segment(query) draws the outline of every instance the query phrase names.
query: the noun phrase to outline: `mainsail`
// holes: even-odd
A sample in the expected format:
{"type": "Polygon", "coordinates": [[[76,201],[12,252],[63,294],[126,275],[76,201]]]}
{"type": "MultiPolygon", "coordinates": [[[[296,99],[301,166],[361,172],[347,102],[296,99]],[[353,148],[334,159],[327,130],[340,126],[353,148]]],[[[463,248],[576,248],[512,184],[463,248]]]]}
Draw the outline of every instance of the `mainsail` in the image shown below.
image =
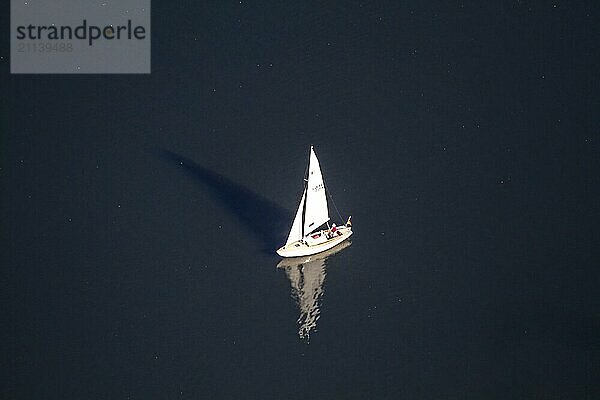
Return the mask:
{"type": "Polygon", "coordinates": [[[328,208],[323,179],[319,162],[311,145],[310,155],[308,177],[306,192],[306,207],[304,215],[304,235],[311,233],[329,220],[328,208]]]}
{"type": "Polygon", "coordinates": [[[305,188],[294,220],[287,240],[286,245],[300,240],[306,235],[311,233],[329,220],[328,208],[323,180],[319,162],[311,145],[309,164],[307,183],[305,188]]]}

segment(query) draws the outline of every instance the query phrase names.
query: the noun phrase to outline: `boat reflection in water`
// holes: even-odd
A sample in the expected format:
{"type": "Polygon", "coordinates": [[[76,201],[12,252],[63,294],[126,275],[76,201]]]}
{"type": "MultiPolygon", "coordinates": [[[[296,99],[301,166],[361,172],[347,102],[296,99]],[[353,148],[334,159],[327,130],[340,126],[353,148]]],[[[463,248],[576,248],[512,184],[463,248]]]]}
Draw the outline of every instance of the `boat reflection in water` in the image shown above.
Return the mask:
{"type": "Polygon", "coordinates": [[[310,333],[316,331],[316,325],[320,315],[320,305],[326,273],[326,265],[327,259],[342,250],[351,245],[351,241],[346,241],[333,248],[324,252],[309,256],[290,258],[286,258],[280,261],[277,267],[285,270],[286,274],[290,281],[292,288],[292,294],[297,301],[300,311],[300,315],[298,319],[299,329],[298,333],[300,338],[304,340],[308,343],[310,339],[310,333]]]}

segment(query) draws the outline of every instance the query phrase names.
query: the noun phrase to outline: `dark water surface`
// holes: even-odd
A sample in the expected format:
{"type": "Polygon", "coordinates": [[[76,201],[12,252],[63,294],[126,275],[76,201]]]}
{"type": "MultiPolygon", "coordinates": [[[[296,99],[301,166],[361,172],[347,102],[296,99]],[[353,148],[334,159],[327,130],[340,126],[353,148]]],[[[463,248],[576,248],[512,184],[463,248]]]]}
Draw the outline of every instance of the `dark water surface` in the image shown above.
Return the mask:
{"type": "Polygon", "coordinates": [[[597,251],[598,182],[598,65],[591,60],[599,39],[598,7],[506,4],[501,6],[389,3],[376,5],[353,2],[342,6],[240,3],[200,6],[195,2],[153,4],[153,68],[150,76],[10,76],[4,51],[2,86],[2,299],[4,357],[2,399],[192,399],[207,398],[504,399],[508,398],[589,399],[600,398],[600,305],[597,251]],[[327,184],[341,213],[354,215],[353,245],[326,259],[281,268],[274,251],[284,240],[300,197],[309,144],[315,145],[327,184]]]}

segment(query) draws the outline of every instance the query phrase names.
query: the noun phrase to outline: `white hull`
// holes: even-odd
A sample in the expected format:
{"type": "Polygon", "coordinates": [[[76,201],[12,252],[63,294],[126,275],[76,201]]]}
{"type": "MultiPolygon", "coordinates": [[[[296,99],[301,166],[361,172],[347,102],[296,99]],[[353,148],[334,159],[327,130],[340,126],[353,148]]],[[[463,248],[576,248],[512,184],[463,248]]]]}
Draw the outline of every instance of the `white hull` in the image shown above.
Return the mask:
{"type": "Polygon", "coordinates": [[[316,235],[321,234],[324,238],[327,231],[323,231],[312,234],[305,238],[305,240],[293,242],[278,249],[276,253],[282,257],[299,257],[311,255],[323,252],[332,248],[348,239],[353,233],[351,227],[341,226],[337,230],[333,238],[319,242],[311,239],[311,235],[316,235]]]}
{"type": "Polygon", "coordinates": [[[351,245],[353,243],[349,240],[345,240],[330,249],[317,254],[300,257],[285,258],[281,259],[276,268],[284,268],[295,267],[309,263],[313,262],[326,260],[327,258],[340,252],[351,245]]]}

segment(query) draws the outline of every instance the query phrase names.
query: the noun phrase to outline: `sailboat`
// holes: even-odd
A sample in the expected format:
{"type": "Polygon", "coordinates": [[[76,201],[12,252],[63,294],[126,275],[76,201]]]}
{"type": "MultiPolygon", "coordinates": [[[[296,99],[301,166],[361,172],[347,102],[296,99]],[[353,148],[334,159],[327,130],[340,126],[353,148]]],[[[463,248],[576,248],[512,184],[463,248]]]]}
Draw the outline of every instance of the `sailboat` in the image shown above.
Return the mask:
{"type": "Polygon", "coordinates": [[[328,225],[330,221],[326,191],[319,162],[311,145],[307,175],[304,180],[304,190],[289,234],[286,243],[277,250],[277,254],[283,257],[301,257],[319,253],[330,249],[346,240],[353,234],[350,216],[345,224],[340,226],[328,225]],[[326,223],[327,228],[323,229],[326,223]]]}

